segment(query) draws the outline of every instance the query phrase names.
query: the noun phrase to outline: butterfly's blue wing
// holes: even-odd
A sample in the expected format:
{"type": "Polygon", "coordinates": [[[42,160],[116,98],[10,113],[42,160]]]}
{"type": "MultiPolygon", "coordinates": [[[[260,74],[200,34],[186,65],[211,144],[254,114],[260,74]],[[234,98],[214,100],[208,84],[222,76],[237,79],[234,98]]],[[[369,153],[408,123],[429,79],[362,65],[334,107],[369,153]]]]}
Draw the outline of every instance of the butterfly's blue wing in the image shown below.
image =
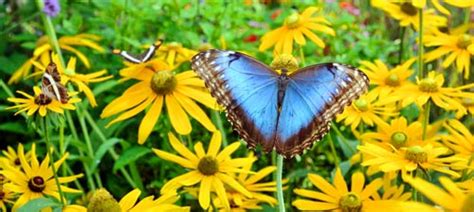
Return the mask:
{"type": "Polygon", "coordinates": [[[251,147],[255,147],[257,143],[262,145],[266,151],[272,150],[275,135],[278,110],[277,100],[278,90],[278,74],[265,65],[250,57],[240,53],[229,51],[211,50],[200,53],[193,57],[192,63],[192,67],[196,72],[205,82],[206,86],[211,90],[211,94],[217,99],[218,103],[224,106],[226,110],[228,119],[230,120],[234,128],[248,144],[251,147]]]}
{"type": "Polygon", "coordinates": [[[291,74],[286,89],[278,121],[277,132],[275,146],[278,152],[288,157],[299,154],[305,149],[311,146],[314,141],[319,140],[328,132],[330,123],[336,114],[340,112],[355,99],[368,89],[369,82],[367,76],[362,72],[354,68],[334,63],[327,63],[310,66],[297,71],[291,74]]]}

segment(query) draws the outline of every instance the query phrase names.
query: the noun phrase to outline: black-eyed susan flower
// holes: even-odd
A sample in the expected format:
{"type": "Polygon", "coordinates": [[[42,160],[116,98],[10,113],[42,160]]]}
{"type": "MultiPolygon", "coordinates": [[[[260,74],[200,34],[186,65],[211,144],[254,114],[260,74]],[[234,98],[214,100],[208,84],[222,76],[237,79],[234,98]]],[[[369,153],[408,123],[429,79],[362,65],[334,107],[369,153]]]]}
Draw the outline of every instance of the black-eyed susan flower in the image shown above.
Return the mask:
{"type": "Polygon", "coordinates": [[[173,134],[169,134],[169,140],[172,147],[178,152],[179,156],[157,149],[152,150],[162,159],[173,162],[189,170],[188,172],[172,179],[165,184],[161,189],[161,193],[175,192],[178,189],[184,186],[193,186],[199,183],[199,188],[198,197],[200,206],[204,209],[210,208],[211,194],[215,193],[226,209],[230,209],[230,206],[226,190],[231,189],[241,193],[248,198],[252,198],[252,194],[235,178],[234,173],[246,171],[240,167],[242,167],[253,162],[254,158],[231,158],[230,155],[237,150],[240,145],[239,141],[229,145],[219,152],[222,138],[220,132],[215,132],[210,141],[207,153],[205,152],[201,142],[197,142],[194,146],[194,153],[185,147],[173,134]]]}
{"type": "MultiPolygon", "coordinates": [[[[33,199],[43,197],[47,195],[59,200],[60,199],[60,195],[58,191],[58,186],[55,181],[52,168],[50,165],[50,159],[47,155],[44,160],[40,163],[37,158],[35,150],[35,146],[32,146],[31,153],[31,158],[30,162],[26,161],[23,146],[20,144],[18,148],[18,155],[21,165],[21,170],[14,167],[7,166],[1,173],[10,181],[4,185],[4,187],[20,195],[14,205],[12,210],[15,210],[22,205],[33,199]]],[[[57,177],[60,184],[71,182],[83,176],[81,173],[73,176],[61,177],[57,177]]],[[[67,193],[81,193],[82,191],[61,185],[60,187],[62,192],[67,193]]],[[[57,170],[67,158],[69,154],[67,153],[53,164],[56,170],[57,170]]]]}
{"type": "Polygon", "coordinates": [[[263,51],[273,46],[274,46],[274,53],[285,54],[292,54],[293,48],[293,42],[295,41],[298,45],[303,46],[306,44],[305,36],[308,38],[318,46],[324,49],[325,45],[322,39],[312,32],[315,30],[330,35],[335,36],[335,31],[330,27],[330,23],[323,17],[319,16],[312,16],[320,9],[316,7],[308,7],[300,14],[296,12],[293,13],[285,19],[284,25],[276,29],[265,34],[261,40],[262,42],[259,47],[259,51],[263,51]]]}
{"type": "Polygon", "coordinates": [[[470,61],[474,53],[474,37],[468,33],[469,27],[464,26],[460,26],[449,34],[437,31],[434,31],[432,35],[426,35],[423,41],[424,45],[430,47],[438,47],[433,50],[426,53],[424,57],[427,62],[429,62],[447,55],[444,59],[442,63],[442,67],[446,68],[455,62],[456,70],[460,73],[464,73],[464,78],[468,78],[471,71],[470,67],[470,61]]]}
{"type": "Polygon", "coordinates": [[[34,96],[28,94],[22,91],[16,91],[20,94],[25,98],[21,98],[13,97],[6,99],[18,105],[8,107],[7,109],[18,109],[15,115],[22,112],[26,111],[27,115],[30,116],[38,112],[41,117],[46,116],[48,110],[52,112],[63,114],[64,110],[75,110],[74,103],[80,102],[80,98],[73,97],[76,93],[69,93],[72,98],[69,99],[67,103],[63,104],[55,99],[51,99],[42,93],[39,87],[36,86],[33,88],[34,92],[34,96]]]}
{"type": "Polygon", "coordinates": [[[178,134],[189,134],[191,131],[191,124],[188,115],[195,119],[210,131],[216,131],[215,127],[209,118],[206,114],[195,101],[199,102],[208,107],[213,109],[217,109],[218,105],[205,88],[204,84],[193,71],[187,71],[177,74],[173,73],[168,65],[157,60],[150,60],[146,66],[138,64],[141,69],[134,67],[129,67],[122,70],[120,74],[126,79],[135,79],[140,81],[131,86],[120,96],[107,105],[100,116],[104,118],[121,113],[120,115],[111,121],[108,125],[127,119],[136,115],[147,108],[149,108],[139,125],[138,140],[140,144],[144,143],[152,131],[161,113],[163,106],[166,105],[166,109],[172,126],[178,134]]]}
{"type": "Polygon", "coordinates": [[[471,157],[474,153],[474,136],[468,128],[461,122],[455,119],[451,119],[444,123],[444,128],[450,133],[442,136],[442,141],[445,146],[451,149],[456,153],[467,158],[471,157]]]}
{"type": "Polygon", "coordinates": [[[474,83],[458,87],[453,88],[449,87],[443,87],[444,81],[444,76],[433,71],[430,71],[428,76],[422,79],[417,79],[415,84],[404,86],[395,94],[402,98],[402,106],[404,107],[412,103],[416,103],[420,108],[429,101],[427,100],[432,100],[434,103],[436,105],[447,110],[462,110],[464,106],[455,99],[458,98],[474,98],[474,93],[466,92],[462,90],[468,89],[474,87],[474,83]]]}
{"type": "MultiPolygon", "coordinates": [[[[3,156],[0,156],[0,169],[3,169],[3,167],[8,166],[20,168],[21,166],[21,164],[18,155],[18,150],[15,150],[13,147],[9,146],[8,146],[6,150],[2,150],[3,156]]],[[[31,156],[31,152],[29,150],[25,155],[26,161],[29,161],[31,156]]]]}
{"type": "MultiPolygon", "coordinates": [[[[371,0],[371,5],[382,10],[389,14],[391,17],[399,21],[400,25],[406,27],[411,26],[418,31],[420,27],[420,11],[420,7],[415,7],[414,3],[421,7],[421,3],[416,2],[393,0],[389,1],[383,0],[371,0]]],[[[433,9],[427,9],[423,11],[423,28],[433,28],[441,26],[446,26],[447,20],[445,17],[437,15],[433,9]]]]}
{"type": "Polygon", "coordinates": [[[358,99],[353,102],[351,106],[345,108],[342,114],[338,115],[336,121],[340,122],[344,119],[344,125],[351,126],[352,131],[356,133],[356,129],[362,122],[370,126],[374,126],[374,124],[379,124],[384,122],[384,118],[396,116],[398,113],[394,103],[396,99],[392,97],[388,97],[383,99],[377,98],[378,94],[374,92],[370,92],[367,94],[363,95],[358,99]]]}
{"type": "Polygon", "coordinates": [[[94,192],[91,198],[87,209],[83,206],[75,205],[68,210],[64,211],[76,212],[97,211],[111,211],[134,212],[148,212],[157,211],[170,212],[175,211],[182,212],[191,210],[189,207],[183,207],[175,205],[175,203],[180,197],[175,193],[169,193],[161,195],[160,197],[155,199],[154,196],[148,196],[139,201],[137,200],[140,196],[141,192],[138,188],[131,191],[121,198],[121,199],[118,203],[111,194],[107,190],[103,189],[99,189],[94,192]]]}
{"type": "Polygon", "coordinates": [[[359,63],[363,66],[359,68],[369,77],[371,84],[377,86],[370,91],[376,93],[380,98],[384,98],[393,93],[398,91],[398,89],[408,84],[411,84],[409,77],[413,74],[413,70],[409,68],[415,61],[415,59],[410,59],[403,63],[404,64],[399,65],[392,69],[390,69],[380,60],[376,60],[375,62],[363,61],[359,63]]]}
{"type": "Polygon", "coordinates": [[[457,155],[447,156],[449,153],[449,149],[444,147],[436,147],[431,144],[427,144],[422,146],[417,146],[405,147],[398,149],[393,148],[392,151],[386,149],[378,145],[370,143],[367,143],[357,148],[364,154],[370,155],[370,157],[365,157],[362,166],[375,166],[380,170],[384,172],[401,171],[404,177],[406,173],[411,172],[419,168],[426,170],[431,170],[450,175],[454,177],[460,177],[460,174],[448,168],[462,162],[467,162],[465,159],[457,155]]]}
{"type": "Polygon", "coordinates": [[[13,205],[15,201],[16,197],[15,193],[11,191],[11,190],[7,188],[3,188],[3,184],[0,184],[0,208],[1,210],[6,212],[7,210],[6,205],[13,205]]]}
{"type": "MultiPolygon", "coordinates": [[[[65,36],[61,37],[58,41],[61,49],[72,53],[76,55],[82,62],[86,67],[86,68],[90,68],[90,61],[82,52],[75,48],[81,46],[90,48],[95,50],[101,53],[106,50],[97,43],[101,38],[99,36],[91,34],[80,34],[72,36],[65,36]]],[[[23,78],[29,75],[33,64],[35,62],[39,63],[45,66],[51,62],[50,52],[52,51],[52,47],[49,43],[47,36],[43,36],[38,39],[32,58],[28,59],[20,68],[16,70],[7,83],[16,83],[23,78]]],[[[39,71],[43,71],[43,69],[36,69],[39,71]]]]}
{"type": "Polygon", "coordinates": [[[170,65],[173,67],[179,66],[181,63],[185,62],[190,61],[195,54],[197,54],[197,52],[191,49],[188,49],[182,46],[182,44],[177,42],[173,42],[163,45],[158,49],[157,58],[161,60],[161,61],[165,61],[170,65]]]}
{"type": "MultiPolygon", "coordinates": [[[[466,192],[455,184],[452,180],[447,177],[442,176],[438,179],[443,189],[427,181],[420,178],[407,178],[407,182],[413,187],[421,193],[435,204],[440,207],[446,211],[458,211],[462,212],[466,211],[474,211],[474,192],[466,192]]],[[[439,211],[439,208],[436,210],[439,211]]]]}
{"type": "Polygon", "coordinates": [[[391,120],[390,124],[383,122],[377,125],[378,127],[377,132],[368,132],[363,134],[361,138],[365,141],[373,141],[377,142],[388,149],[391,149],[391,145],[396,148],[413,146],[422,144],[419,142],[422,138],[422,125],[420,122],[416,121],[408,125],[406,118],[400,117],[395,119],[391,120]]]}
{"type": "Polygon", "coordinates": [[[405,203],[400,201],[390,200],[372,200],[370,197],[380,189],[382,185],[382,181],[380,178],[373,180],[367,185],[365,185],[365,176],[360,172],[352,173],[351,186],[349,189],[339,167],[336,171],[333,184],[330,183],[320,176],[315,174],[308,174],[308,178],[313,185],[319,190],[317,191],[302,189],[295,189],[294,192],[304,198],[293,201],[292,205],[296,207],[298,210],[311,211],[327,210],[344,211],[380,211],[381,208],[390,209],[389,211],[402,211],[407,208],[413,207],[417,208],[416,203],[405,203]]]}

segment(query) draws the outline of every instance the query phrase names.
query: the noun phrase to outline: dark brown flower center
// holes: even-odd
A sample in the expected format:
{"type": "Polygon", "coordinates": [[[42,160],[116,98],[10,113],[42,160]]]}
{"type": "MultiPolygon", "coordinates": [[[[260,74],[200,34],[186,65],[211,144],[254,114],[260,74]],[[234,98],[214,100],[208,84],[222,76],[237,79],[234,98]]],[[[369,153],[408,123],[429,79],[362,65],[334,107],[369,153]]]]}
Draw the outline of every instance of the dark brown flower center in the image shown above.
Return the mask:
{"type": "Polygon", "coordinates": [[[446,26],[441,26],[437,28],[439,29],[438,30],[443,33],[448,34],[450,33],[450,31],[448,27],[446,26]]]}
{"type": "Polygon", "coordinates": [[[163,70],[164,71],[158,71],[153,75],[150,86],[155,93],[159,95],[165,95],[171,93],[175,89],[177,84],[177,80],[175,76],[171,71],[167,71],[163,70]]]}
{"type": "Polygon", "coordinates": [[[210,176],[208,175],[213,175],[217,172],[219,171],[218,163],[216,159],[210,156],[206,156],[199,160],[198,167],[199,172],[205,175],[210,176]]]}
{"type": "Polygon", "coordinates": [[[0,191],[0,200],[3,200],[5,196],[5,192],[1,190],[0,191]]]}
{"type": "Polygon", "coordinates": [[[405,145],[406,141],[407,141],[407,137],[405,133],[401,132],[396,132],[391,135],[391,143],[394,147],[398,149],[399,148],[405,145]]]}
{"type": "Polygon", "coordinates": [[[36,176],[32,178],[31,178],[28,183],[28,186],[31,191],[38,192],[42,192],[45,188],[45,183],[44,179],[40,176],[36,176]]]}
{"type": "Polygon", "coordinates": [[[462,105],[466,106],[464,107],[469,107],[474,106],[474,99],[472,98],[463,98],[462,101],[462,105]]]}
{"type": "Polygon", "coordinates": [[[18,159],[20,158],[16,158],[14,161],[14,163],[16,166],[20,166],[21,164],[20,160],[18,159]]]}
{"type": "Polygon", "coordinates": [[[357,212],[361,211],[362,207],[362,201],[358,194],[353,192],[349,192],[341,197],[339,201],[339,204],[343,212],[357,212]]]}
{"type": "Polygon", "coordinates": [[[417,8],[412,5],[411,3],[406,2],[401,5],[401,11],[410,16],[416,16],[418,12],[417,8]]]}
{"type": "Polygon", "coordinates": [[[421,163],[423,163],[427,161],[427,154],[422,147],[418,146],[413,146],[409,148],[408,147],[406,154],[405,153],[405,158],[410,161],[418,164],[421,163]]]}
{"type": "Polygon", "coordinates": [[[41,105],[47,105],[51,103],[52,101],[52,99],[45,95],[41,93],[41,94],[36,97],[35,98],[34,102],[36,103],[34,104],[41,105]]]}

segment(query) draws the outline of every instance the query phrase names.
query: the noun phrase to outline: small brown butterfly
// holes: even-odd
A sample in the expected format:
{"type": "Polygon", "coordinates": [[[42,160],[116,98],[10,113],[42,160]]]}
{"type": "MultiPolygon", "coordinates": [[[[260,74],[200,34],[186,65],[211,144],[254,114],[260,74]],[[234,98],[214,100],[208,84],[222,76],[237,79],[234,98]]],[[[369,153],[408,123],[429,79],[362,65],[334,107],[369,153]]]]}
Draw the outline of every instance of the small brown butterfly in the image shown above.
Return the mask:
{"type": "Polygon", "coordinates": [[[43,94],[52,99],[55,99],[59,101],[64,104],[68,102],[69,98],[69,96],[67,90],[65,86],[61,84],[61,80],[59,72],[55,63],[51,62],[50,62],[46,68],[42,78],[42,82],[41,89],[43,94]]]}

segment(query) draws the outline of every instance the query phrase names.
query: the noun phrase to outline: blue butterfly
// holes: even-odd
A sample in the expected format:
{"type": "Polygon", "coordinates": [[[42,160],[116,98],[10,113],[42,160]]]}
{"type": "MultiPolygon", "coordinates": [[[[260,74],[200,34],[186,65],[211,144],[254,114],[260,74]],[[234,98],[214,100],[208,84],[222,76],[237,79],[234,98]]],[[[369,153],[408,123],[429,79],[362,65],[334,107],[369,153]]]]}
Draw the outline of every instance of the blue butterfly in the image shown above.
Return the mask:
{"type": "Polygon", "coordinates": [[[329,130],[331,120],[356,98],[367,91],[369,83],[368,77],[362,72],[352,67],[336,63],[318,64],[306,67],[289,74],[284,70],[279,74],[266,65],[242,53],[212,49],[195,55],[192,60],[192,67],[205,83],[219,103],[225,107],[228,117],[234,128],[247,143],[250,148],[254,148],[258,144],[263,146],[264,151],[268,152],[275,148],[278,153],[290,158],[308,148],[316,141],[321,139],[329,130]]]}

